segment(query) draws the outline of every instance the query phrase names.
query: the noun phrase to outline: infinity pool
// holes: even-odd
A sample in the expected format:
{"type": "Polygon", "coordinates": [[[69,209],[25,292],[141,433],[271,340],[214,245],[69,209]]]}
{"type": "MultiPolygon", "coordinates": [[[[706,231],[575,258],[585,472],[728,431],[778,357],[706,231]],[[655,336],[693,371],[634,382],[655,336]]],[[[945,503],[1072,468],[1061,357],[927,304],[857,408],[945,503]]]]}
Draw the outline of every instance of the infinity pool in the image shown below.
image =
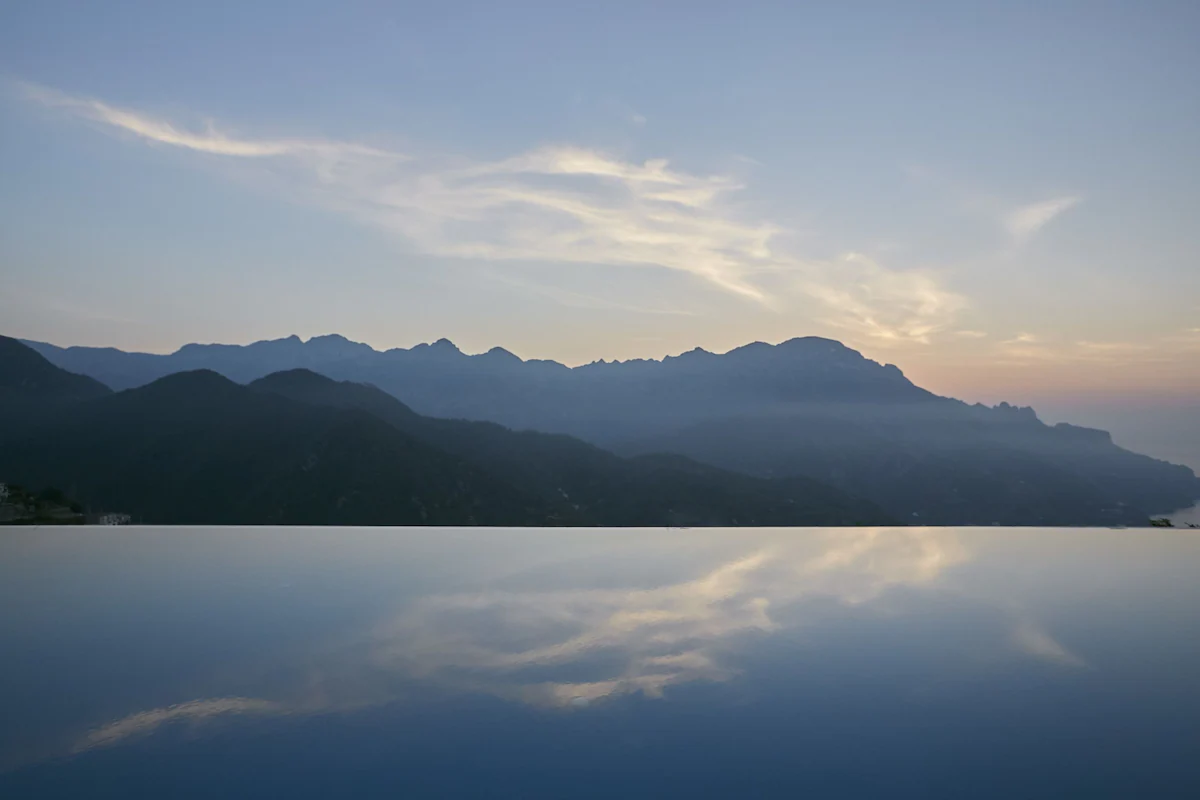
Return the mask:
{"type": "Polygon", "coordinates": [[[0,797],[1068,797],[1200,797],[1200,532],[1167,530],[1007,529],[773,529],[615,530],[159,528],[0,529],[0,797]]]}

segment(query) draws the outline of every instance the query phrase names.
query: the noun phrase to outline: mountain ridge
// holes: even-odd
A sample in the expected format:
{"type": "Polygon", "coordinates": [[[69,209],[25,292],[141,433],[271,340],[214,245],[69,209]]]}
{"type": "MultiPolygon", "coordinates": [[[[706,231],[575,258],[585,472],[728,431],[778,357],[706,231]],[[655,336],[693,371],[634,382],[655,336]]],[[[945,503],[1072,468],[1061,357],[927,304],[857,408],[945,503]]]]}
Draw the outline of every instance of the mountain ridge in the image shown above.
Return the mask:
{"type": "MultiPolygon", "coordinates": [[[[551,359],[523,358],[499,345],[479,353],[466,353],[447,337],[419,343],[408,348],[396,347],[379,350],[367,344],[334,333],[313,336],[306,340],[295,334],[275,339],[258,340],[245,344],[213,343],[186,343],[170,353],[152,353],[122,350],[118,348],[74,345],[62,346],[31,339],[17,339],[58,366],[67,368],[61,361],[72,361],[90,356],[125,358],[162,363],[177,357],[220,352],[231,353],[288,349],[294,353],[322,351],[340,357],[352,355],[401,357],[407,354],[439,353],[448,357],[480,359],[501,354],[506,361],[524,364],[552,365],[567,371],[583,371],[599,366],[646,364],[666,364],[704,357],[720,358],[751,355],[773,350],[793,351],[802,345],[821,345],[825,350],[843,352],[903,375],[895,364],[876,362],[836,340],[815,336],[793,337],[775,344],[758,341],[738,346],[722,353],[696,347],[676,355],[666,355],[661,358],[600,359],[572,366],[551,359]]],[[[118,384],[114,389],[134,388],[118,384]]]]}
{"type": "Polygon", "coordinates": [[[895,365],[880,364],[833,340],[800,336],[775,345],[754,342],[721,354],[692,350],[692,356],[595,362],[571,367],[549,360],[496,357],[491,351],[467,356],[448,340],[380,351],[339,337],[336,349],[322,348],[319,343],[330,337],[315,337],[305,342],[294,336],[242,345],[188,345],[169,355],[162,355],[27,343],[58,366],[92,376],[114,389],[132,388],[173,372],[209,368],[243,384],[272,372],[306,367],[335,379],[375,384],[425,415],[495,421],[512,428],[568,433],[608,446],[635,436],[654,434],[664,425],[693,421],[756,404],[762,411],[772,404],[793,402],[877,400],[927,402],[940,398],[910,382],[895,365]],[[610,411],[631,420],[647,399],[663,412],[635,429],[603,419],[610,411]],[[631,381],[649,381],[653,386],[632,386],[631,381]]]}
{"type": "MultiPolygon", "coordinates": [[[[604,518],[612,524],[628,525],[652,515],[645,498],[658,497],[673,506],[682,498],[684,504],[674,514],[682,522],[687,519],[682,507],[699,502],[688,494],[703,487],[708,500],[732,508],[732,498],[740,498],[747,508],[763,508],[758,518],[782,499],[782,505],[812,509],[826,518],[857,522],[886,516],[863,501],[804,478],[778,479],[766,485],[677,455],[651,454],[625,459],[583,441],[560,434],[510,430],[496,423],[423,417],[378,387],[334,380],[303,368],[269,375],[248,385],[252,390],[276,393],[294,400],[339,408],[364,410],[396,427],[407,435],[504,476],[535,495],[549,501],[568,500],[572,508],[590,518],[604,518]],[[639,498],[631,508],[621,508],[626,498],[639,498]]],[[[744,513],[739,520],[750,521],[744,513]]]]}
{"type": "Polygon", "coordinates": [[[881,364],[836,341],[819,337],[796,337],[774,345],[756,341],[717,355],[696,347],[677,356],[569,366],[489,352],[468,356],[447,340],[383,352],[330,335],[302,341],[297,336],[243,346],[205,346],[203,358],[102,352],[95,362],[92,351],[49,349],[62,366],[99,377],[106,369],[129,378],[152,359],[156,371],[179,365],[210,368],[247,385],[271,372],[303,368],[335,380],[373,385],[424,417],[496,423],[507,428],[573,436],[628,458],[672,452],[717,468],[765,479],[806,478],[876,503],[900,519],[937,524],[1128,524],[1164,509],[1186,507],[1200,498],[1200,481],[1190,469],[1133,453],[1114,444],[1109,434],[1068,424],[1045,425],[1032,408],[1001,403],[991,407],[939,396],[912,383],[896,365],[881,364]]]}
{"type": "Polygon", "coordinates": [[[111,393],[109,388],[92,377],[67,371],[55,366],[16,339],[0,335],[0,363],[5,367],[0,372],[0,436],[7,431],[38,427],[58,413],[63,406],[76,401],[98,398],[111,393]]]}
{"type": "MultiPolygon", "coordinates": [[[[687,458],[623,458],[565,436],[513,432],[494,424],[426,419],[375,387],[332,380],[304,368],[273,374],[246,387],[211,370],[203,369],[171,374],[144,386],[75,402],[54,422],[0,436],[0,478],[33,487],[64,486],[81,505],[121,510],[144,522],[168,524],[573,525],[785,525],[886,524],[895,520],[871,504],[808,480],[763,480],[688,462],[687,458]]],[[[12,372],[17,360],[0,358],[0,371],[12,372]]],[[[27,364],[46,360],[28,348],[27,364]]]]}

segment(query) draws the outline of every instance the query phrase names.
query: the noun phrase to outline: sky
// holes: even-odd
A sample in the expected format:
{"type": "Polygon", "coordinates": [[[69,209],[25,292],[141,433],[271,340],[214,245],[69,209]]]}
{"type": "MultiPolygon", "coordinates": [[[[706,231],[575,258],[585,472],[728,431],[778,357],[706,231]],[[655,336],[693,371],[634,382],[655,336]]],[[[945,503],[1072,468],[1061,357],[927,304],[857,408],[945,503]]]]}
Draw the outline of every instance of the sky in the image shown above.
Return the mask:
{"type": "Polygon", "coordinates": [[[1035,403],[1050,408],[1200,408],[1200,4],[1192,2],[1083,2],[541,3],[79,2],[9,0],[0,5],[0,315],[4,334],[52,342],[167,352],[191,341],[235,343],[336,332],[382,349],[448,337],[469,353],[500,345],[522,356],[579,362],[672,355],[698,346],[720,352],[748,342],[826,335],[900,368],[923,387],[972,401],[1035,403]]]}

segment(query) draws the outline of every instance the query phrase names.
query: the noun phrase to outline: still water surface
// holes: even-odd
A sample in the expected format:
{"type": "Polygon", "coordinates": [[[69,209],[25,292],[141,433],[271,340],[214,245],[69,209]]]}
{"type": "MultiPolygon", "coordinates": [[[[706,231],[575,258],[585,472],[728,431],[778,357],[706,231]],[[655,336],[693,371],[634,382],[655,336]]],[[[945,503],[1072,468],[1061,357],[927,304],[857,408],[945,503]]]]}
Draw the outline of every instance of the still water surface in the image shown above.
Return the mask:
{"type": "Polygon", "coordinates": [[[1200,797],[1200,534],[1166,530],[992,529],[601,530],[44,528],[0,531],[0,797],[415,797],[796,797],[1200,797]]]}

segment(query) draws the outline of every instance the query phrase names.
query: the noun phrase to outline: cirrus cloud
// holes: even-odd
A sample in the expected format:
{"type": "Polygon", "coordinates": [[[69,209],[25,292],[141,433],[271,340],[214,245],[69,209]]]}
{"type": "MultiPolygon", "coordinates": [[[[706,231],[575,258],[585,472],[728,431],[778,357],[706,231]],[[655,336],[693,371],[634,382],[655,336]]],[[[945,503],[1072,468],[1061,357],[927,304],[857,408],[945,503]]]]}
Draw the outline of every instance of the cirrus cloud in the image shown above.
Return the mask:
{"type": "Polygon", "coordinates": [[[489,262],[531,262],[661,268],[692,275],[718,290],[776,311],[814,300],[825,309],[824,320],[861,338],[884,344],[923,342],[948,327],[966,302],[931,272],[895,270],[852,252],[833,260],[807,259],[780,249],[777,241],[785,229],[768,220],[748,218],[729,198],[744,186],[728,176],[697,174],[673,168],[666,159],[632,161],[598,150],[568,145],[548,145],[496,161],[472,162],[442,157],[418,158],[353,142],[303,138],[258,139],[230,135],[209,122],[198,132],[150,114],[41,87],[23,85],[25,95],[36,102],[145,141],[207,155],[263,163],[301,196],[397,235],[417,251],[433,256],[489,262]]]}
{"type": "Polygon", "coordinates": [[[50,88],[29,84],[20,84],[20,88],[28,98],[47,107],[60,109],[80,117],[125,131],[148,141],[215,155],[251,158],[316,155],[335,158],[339,155],[403,160],[403,155],[356,144],[306,139],[249,139],[232,137],[218,130],[210,120],[201,133],[182,129],[171,123],[142,113],[118,108],[96,99],[72,96],[50,88]]]}
{"type": "Polygon", "coordinates": [[[1004,221],[1007,230],[1017,241],[1024,241],[1060,215],[1077,205],[1082,199],[1077,196],[1064,196],[1035,203],[1020,207],[1007,214],[1004,221]]]}

